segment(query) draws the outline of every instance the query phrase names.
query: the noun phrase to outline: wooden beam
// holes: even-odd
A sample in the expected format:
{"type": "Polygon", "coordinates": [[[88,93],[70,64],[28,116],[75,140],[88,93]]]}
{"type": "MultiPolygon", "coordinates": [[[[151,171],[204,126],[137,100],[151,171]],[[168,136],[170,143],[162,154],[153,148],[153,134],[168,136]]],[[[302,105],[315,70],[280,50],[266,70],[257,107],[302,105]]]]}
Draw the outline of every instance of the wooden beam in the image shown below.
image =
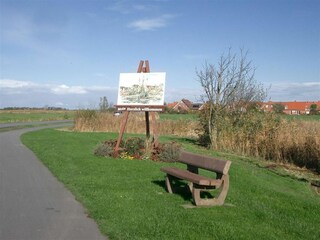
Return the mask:
{"type": "Polygon", "coordinates": [[[150,137],[150,126],[149,117],[149,113],[147,110],[145,113],[146,130],[146,137],[148,141],[150,137]]]}
{"type": "Polygon", "coordinates": [[[141,60],[138,67],[137,73],[139,73],[143,71],[143,67],[144,61],[141,60]]]}
{"type": "Polygon", "coordinates": [[[151,112],[152,124],[153,131],[154,141],[154,147],[156,147],[157,148],[159,144],[158,141],[158,134],[157,129],[156,116],[155,112],[151,112]]]}
{"type": "Polygon", "coordinates": [[[117,141],[114,154],[116,158],[118,156],[120,148],[120,144],[123,137],[123,136],[126,126],[129,114],[129,111],[125,111],[124,117],[123,117],[122,121],[119,135],[117,141]]]}

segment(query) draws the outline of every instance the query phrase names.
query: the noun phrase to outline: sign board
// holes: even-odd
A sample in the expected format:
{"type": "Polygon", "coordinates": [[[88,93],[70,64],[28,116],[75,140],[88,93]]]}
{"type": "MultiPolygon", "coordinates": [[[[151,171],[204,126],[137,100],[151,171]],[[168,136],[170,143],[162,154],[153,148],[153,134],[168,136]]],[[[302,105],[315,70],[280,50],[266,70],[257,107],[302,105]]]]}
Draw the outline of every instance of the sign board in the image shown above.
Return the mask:
{"type": "Polygon", "coordinates": [[[157,106],[164,106],[165,77],[166,73],[164,72],[153,72],[151,73],[120,73],[119,84],[117,105],[119,109],[126,107],[136,108],[136,111],[147,111],[144,109],[150,105],[150,109],[157,106]]]}

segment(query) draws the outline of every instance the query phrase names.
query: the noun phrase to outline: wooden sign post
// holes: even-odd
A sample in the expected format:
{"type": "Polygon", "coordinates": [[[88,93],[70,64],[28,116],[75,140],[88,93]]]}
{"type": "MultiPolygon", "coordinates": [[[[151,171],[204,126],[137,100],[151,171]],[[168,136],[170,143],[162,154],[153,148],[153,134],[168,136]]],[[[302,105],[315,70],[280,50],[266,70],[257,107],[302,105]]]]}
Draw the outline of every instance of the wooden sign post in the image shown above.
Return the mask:
{"type": "MultiPolygon", "coordinates": [[[[128,119],[130,111],[130,108],[126,108],[122,122],[120,127],[120,131],[115,148],[114,153],[115,156],[118,156],[120,148],[120,144],[124,134],[128,119]]],[[[154,142],[153,141],[154,147],[158,147],[158,133],[157,128],[155,111],[151,111],[152,128],[153,132],[154,142]]],[[[146,143],[150,145],[150,130],[149,111],[144,109],[145,113],[146,133],[146,143]]],[[[150,69],[149,62],[148,60],[143,61],[141,60],[138,67],[137,73],[150,73],[150,69]]],[[[151,109],[154,107],[159,108],[159,106],[149,106],[145,109],[151,109]]],[[[130,106],[133,108],[136,106],[130,106]]],[[[137,106],[140,107],[142,106],[137,106]]]]}

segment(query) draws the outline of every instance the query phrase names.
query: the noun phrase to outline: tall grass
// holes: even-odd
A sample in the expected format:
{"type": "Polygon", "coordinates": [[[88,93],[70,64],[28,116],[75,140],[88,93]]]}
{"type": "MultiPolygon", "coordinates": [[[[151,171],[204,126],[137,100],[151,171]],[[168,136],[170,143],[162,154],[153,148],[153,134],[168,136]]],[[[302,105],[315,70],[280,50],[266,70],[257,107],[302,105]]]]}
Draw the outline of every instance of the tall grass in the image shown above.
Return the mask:
{"type": "Polygon", "coordinates": [[[219,134],[218,146],[219,150],[232,151],[244,155],[256,157],[280,163],[291,163],[301,167],[305,167],[314,171],[320,173],[320,121],[314,121],[294,120],[281,117],[274,114],[256,113],[247,113],[246,116],[236,120],[235,119],[226,117],[222,128],[219,134]]]}
{"type": "MultiPolygon", "coordinates": [[[[111,113],[107,113],[99,112],[92,110],[82,110],[76,112],[75,117],[75,124],[74,128],[76,131],[87,132],[93,131],[100,132],[119,132],[121,123],[124,115],[119,116],[115,116],[111,113]]],[[[194,130],[199,128],[199,123],[191,119],[168,119],[160,120],[158,113],[156,116],[157,120],[157,127],[159,135],[171,135],[189,137],[196,137],[198,133],[194,130]]],[[[137,112],[131,112],[128,119],[126,129],[126,133],[138,133],[142,134],[146,132],[145,114],[137,112]]],[[[150,123],[150,128],[152,125],[150,123]]],[[[151,123],[151,116],[150,121],[151,123]]]]}

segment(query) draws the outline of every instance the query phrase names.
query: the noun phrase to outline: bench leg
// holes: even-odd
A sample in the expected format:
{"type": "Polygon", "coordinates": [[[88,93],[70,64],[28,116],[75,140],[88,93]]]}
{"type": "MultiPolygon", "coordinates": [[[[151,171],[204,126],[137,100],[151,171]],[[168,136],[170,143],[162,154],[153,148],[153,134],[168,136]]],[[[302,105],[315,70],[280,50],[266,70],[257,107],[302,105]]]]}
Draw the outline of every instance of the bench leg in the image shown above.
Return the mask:
{"type": "Polygon", "coordinates": [[[218,198],[221,203],[221,205],[223,205],[227,195],[229,188],[229,175],[225,175],[222,177],[223,183],[221,187],[222,189],[218,197],[218,198]]]}
{"type": "Polygon", "coordinates": [[[167,174],[166,179],[166,186],[167,190],[169,193],[173,193],[171,185],[172,177],[171,176],[167,174]]]}
{"type": "Polygon", "coordinates": [[[202,189],[196,186],[193,187],[192,192],[193,199],[196,206],[218,206],[223,205],[228,192],[229,186],[229,176],[227,175],[222,177],[223,182],[221,188],[222,188],[220,193],[216,198],[210,199],[202,199],[200,195],[201,191],[209,191],[206,189],[202,189]]]}
{"type": "MultiPolygon", "coordinates": [[[[172,175],[167,174],[166,179],[166,186],[167,190],[169,193],[173,193],[172,188],[172,180],[177,178],[170,176],[172,175]]],[[[191,193],[193,188],[193,184],[192,182],[188,182],[188,187],[190,191],[191,193]]]]}
{"type": "Polygon", "coordinates": [[[188,182],[188,186],[191,193],[192,193],[193,189],[193,183],[192,182],[188,182]]]}

